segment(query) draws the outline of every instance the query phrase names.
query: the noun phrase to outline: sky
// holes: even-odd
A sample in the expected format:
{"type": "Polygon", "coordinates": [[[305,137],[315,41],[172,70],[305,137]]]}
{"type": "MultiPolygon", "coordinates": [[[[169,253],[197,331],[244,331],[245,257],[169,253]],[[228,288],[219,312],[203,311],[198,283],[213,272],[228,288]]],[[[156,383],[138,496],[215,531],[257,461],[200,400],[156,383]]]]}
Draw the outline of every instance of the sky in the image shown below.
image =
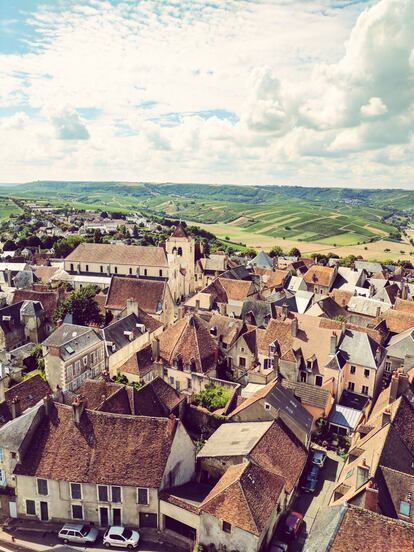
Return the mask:
{"type": "Polygon", "coordinates": [[[83,180],[175,182],[402,188],[414,188],[414,0],[0,0],[0,182],[22,182],[36,180],[83,180]]]}

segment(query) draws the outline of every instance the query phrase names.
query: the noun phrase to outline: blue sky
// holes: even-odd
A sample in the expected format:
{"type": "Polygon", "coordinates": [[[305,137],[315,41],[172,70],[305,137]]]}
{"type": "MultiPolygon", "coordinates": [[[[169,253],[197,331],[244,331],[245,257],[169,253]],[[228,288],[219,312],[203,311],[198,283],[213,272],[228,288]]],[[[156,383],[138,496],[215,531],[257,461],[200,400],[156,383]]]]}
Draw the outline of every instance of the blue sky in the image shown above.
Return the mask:
{"type": "Polygon", "coordinates": [[[314,185],[412,187],[414,169],[414,1],[408,0],[135,0],[0,0],[0,138],[5,145],[0,152],[1,180],[11,182],[45,179],[86,179],[209,182],[250,184],[264,183],[314,185]]]}

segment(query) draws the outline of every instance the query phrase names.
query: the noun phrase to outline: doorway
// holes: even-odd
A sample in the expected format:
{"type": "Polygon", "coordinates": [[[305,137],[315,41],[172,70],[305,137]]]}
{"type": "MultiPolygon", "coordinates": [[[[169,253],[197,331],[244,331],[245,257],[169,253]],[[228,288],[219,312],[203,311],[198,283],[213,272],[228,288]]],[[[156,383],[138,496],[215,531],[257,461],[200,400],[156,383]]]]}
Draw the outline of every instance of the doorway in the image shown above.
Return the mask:
{"type": "Polygon", "coordinates": [[[109,524],[109,517],[108,508],[106,507],[101,507],[99,508],[100,522],[100,526],[103,527],[107,527],[109,524]]]}
{"type": "Polygon", "coordinates": [[[49,520],[48,509],[48,503],[43,501],[41,501],[40,504],[40,517],[41,521],[47,521],[49,520]]]}
{"type": "Polygon", "coordinates": [[[120,508],[114,508],[112,509],[113,525],[118,526],[122,525],[122,521],[121,510],[120,508]]]}

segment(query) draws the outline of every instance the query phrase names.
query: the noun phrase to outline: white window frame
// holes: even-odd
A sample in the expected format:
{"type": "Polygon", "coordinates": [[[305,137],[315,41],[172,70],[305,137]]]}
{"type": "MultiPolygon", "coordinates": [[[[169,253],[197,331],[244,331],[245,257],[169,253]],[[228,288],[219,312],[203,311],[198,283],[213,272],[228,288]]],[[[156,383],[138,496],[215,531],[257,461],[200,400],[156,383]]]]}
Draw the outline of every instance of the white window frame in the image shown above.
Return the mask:
{"type": "Polygon", "coordinates": [[[92,366],[94,366],[96,362],[96,355],[95,351],[94,351],[90,353],[90,362],[92,366]]]}
{"type": "Polygon", "coordinates": [[[83,360],[83,366],[86,367],[88,363],[88,355],[85,355],[82,360],[83,360]]]}
{"type": "Polygon", "coordinates": [[[99,503],[103,503],[105,504],[109,502],[110,495],[109,492],[109,486],[107,485],[101,484],[103,485],[99,484],[97,486],[97,499],[99,503]],[[107,491],[107,499],[105,500],[101,500],[99,496],[99,488],[101,487],[106,487],[107,491]]]}
{"type": "Polygon", "coordinates": [[[49,496],[49,489],[48,480],[44,478],[37,478],[36,481],[36,487],[37,495],[42,497],[47,496],[49,496]],[[47,493],[45,494],[41,494],[39,491],[39,481],[46,481],[47,493]]]}
{"type": "Polygon", "coordinates": [[[31,516],[36,517],[37,515],[37,504],[35,499],[28,498],[24,498],[25,509],[25,513],[27,516],[31,516]],[[34,513],[28,513],[27,508],[27,502],[29,501],[34,503],[34,513]]]}
{"type": "Polygon", "coordinates": [[[80,372],[81,368],[80,364],[80,360],[78,360],[75,362],[75,366],[74,375],[77,376],[80,372]]]}
{"type": "Polygon", "coordinates": [[[82,500],[83,498],[83,493],[82,484],[80,483],[75,482],[71,482],[69,483],[70,489],[70,495],[72,500],[82,500]],[[76,497],[73,496],[72,491],[72,485],[79,485],[80,489],[80,498],[76,497]]]}
{"type": "Polygon", "coordinates": [[[84,513],[84,509],[83,504],[79,503],[71,503],[71,519],[74,520],[84,520],[85,518],[84,513]],[[80,507],[82,511],[82,516],[81,518],[77,517],[74,517],[73,510],[73,506],[80,507]]]}
{"type": "Polygon", "coordinates": [[[136,494],[136,498],[137,504],[142,505],[149,505],[149,489],[144,487],[137,487],[136,494]],[[147,501],[144,503],[140,502],[139,499],[139,492],[140,490],[144,490],[146,491],[147,501]]]}
{"type": "Polygon", "coordinates": [[[264,409],[268,411],[269,410],[271,409],[271,405],[269,403],[265,402],[264,405],[264,409]]]}
{"type": "Polygon", "coordinates": [[[67,378],[69,381],[73,379],[73,374],[74,376],[73,369],[73,364],[71,364],[67,366],[67,373],[66,371],[67,378]]]}
{"type": "Polygon", "coordinates": [[[369,392],[369,387],[365,385],[363,385],[361,390],[361,394],[366,395],[364,396],[368,396],[369,392]],[[364,388],[366,389],[366,393],[364,392],[364,388]]]}
{"type": "Polygon", "coordinates": [[[392,362],[388,360],[385,363],[385,372],[390,373],[392,369],[392,362]]]}
{"type": "Polygon", "coordinates": [[[4,460],[4,451],[3,447],[0,447],[0,462],[3,462],[4,460]]]}
{"type": "Polygon", "coordinates": [[[114,504],[122,504],[122,487],[118,485],[111,485],[111,502],[114,504]],[[121,489],[120,490],[120,500],[117,502],[116,503],[113,499],[113,487],[121,489]]]}

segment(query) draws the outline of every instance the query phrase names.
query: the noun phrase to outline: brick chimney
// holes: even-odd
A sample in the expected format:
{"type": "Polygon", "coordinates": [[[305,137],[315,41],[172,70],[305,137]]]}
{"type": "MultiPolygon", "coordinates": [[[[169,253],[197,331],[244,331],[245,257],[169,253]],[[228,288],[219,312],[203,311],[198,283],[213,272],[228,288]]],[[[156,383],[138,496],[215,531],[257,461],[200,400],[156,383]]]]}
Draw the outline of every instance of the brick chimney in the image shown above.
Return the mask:
{"type": "Polygon", "coordinates": [[[80,395],[77,395],[74,400],[72,404],[74,421],[76,425],[79,425],[81,420],[82,415],[86,406],[86,402],[84,398],[80,395]]]}
{"type": "Polygon", "coordinates": [[[177,418],[172,414],[170,414],[168,418],[167,426],[168,430],[169,435],[173,435],[175,432],[178,422],[177,418]]]}
{"type": "Polygon", "coordinates": [[[297,337],[298,327],[298,322],[297,318],[295,318],[292,320],[291,327],[291,331],[292,337],[297,337]]]}
{"type": "Polygon", "coordinates": [[[129,298],[127,301],[126,308],[126,312],[127,316],[131,314],[135,314],[138,318],[139,307],[138,306],[138,301],[134,300],[133,298],[129,298]]]}
{"type": "Polygon", "coordinates": [[[338,341],[336,332],[333,332],[333,333],[330,338],[330,353],[331,355],[335,355],[336,354],[337,344],[338,341]]]}
{"type": "Polygon", "coordinates": [[[364,508],[373,512],[378,513],[378,490],[375,486],[375,483],[371,480],[368,484],[365,490],[364,503],[364,508]]]}
{"type": "Polygon", "coordinates": [[[21,412],[21,404],[19,396],[14,396],[11,402],[11,414],[13,419],[14,419],[20,416],[21,412]]]}

